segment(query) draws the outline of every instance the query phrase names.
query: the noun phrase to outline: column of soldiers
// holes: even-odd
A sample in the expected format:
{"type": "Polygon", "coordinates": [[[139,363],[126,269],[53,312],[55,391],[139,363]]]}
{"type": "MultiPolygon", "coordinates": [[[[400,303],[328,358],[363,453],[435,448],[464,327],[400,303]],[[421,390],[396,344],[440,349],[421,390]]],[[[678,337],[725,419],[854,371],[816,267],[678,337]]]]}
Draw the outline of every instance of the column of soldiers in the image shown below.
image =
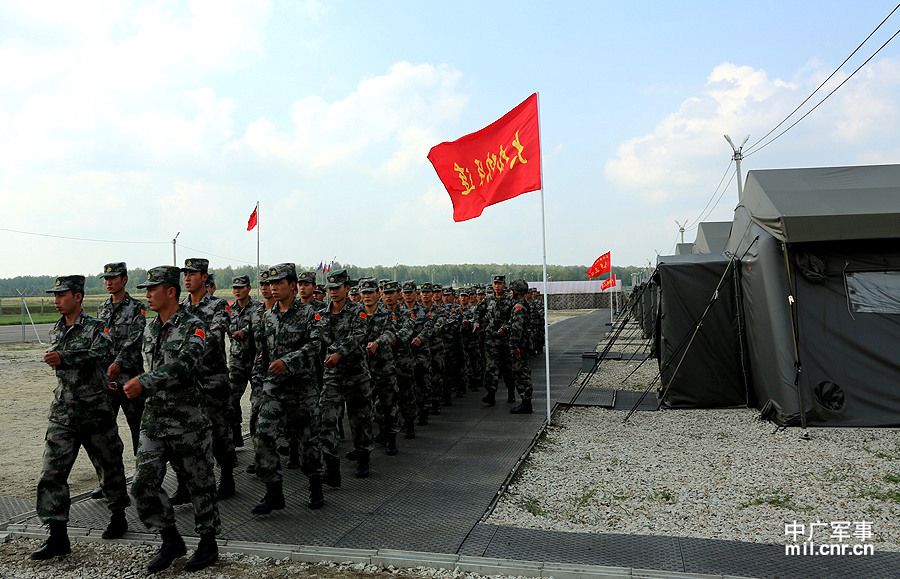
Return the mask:
{"type": "Polygon", "coordinates": [[[126,293],[126,263],[106,264],[102,276],[109,295],[96,320],[83,312],[84,276],[61,276],[50,290],[62,317],[51,332],[52,344],[43,360],[56,370],[59,385],[51,408],[37,502],[38,514],[51,533],[31,558],[43,560],[71,552],[66,529],[69,507],[68,476],[81,445],[96,468],[101,487],[92,496],[106,498],[111,514],[103,539],[121,538],[128,529],[123,510],[129,505],[116,414],[122,408],[132,434],[135,472],[131,493],[142,523],[162,536],[162,545],[146,566],[150,574],[165,569],[187,549],[175,525],[173,505],[192,502],[199,544],[183,568],[189,572],[205,568],[217,561],[218,502],[235,495],[236,448],[244,446],[241,400],[249,383],[251,408],[248,420],[255,458],[246,470],[264,482],[266,492],[251,510],[257,516],[284,509],[282,456],[288,468],[300,468],[308,480],[310,510],[325,505],[323,487],[340,488],[342,475],[339,449],[345,412],[353,448],[345,457],[355,464],[355,477],[368,478],[372,451],[380,444],[388,457],[398,455],[397,434],[410,439],[456,397],[484,389],[483,405],[494,406],[500,378],[505,383],[512,414],[532,413],[530,359],[543,349],[543,311],[524,280],[514,280],[507,289],[505,276],[494,275],[489,292],[480,286],[458,290],[436,284],[371,279],[351,280],[345,270],[329,273],[324,287],[316,285],[316,272],[297,272],[293,263],[281,263],[259,273],[261,301],[253,300],[248,275],[232,279],[233,304],[215,296],[207,259],[189,258],[182,267],[155,266],[139,284],[155,317],[148,321],[143,304],[126,293]],[[169,464],[176,474],[178,488],[171,498],[161,487],[169,464]],[[231,344],[226,358],[226,335],[231,344]]]}

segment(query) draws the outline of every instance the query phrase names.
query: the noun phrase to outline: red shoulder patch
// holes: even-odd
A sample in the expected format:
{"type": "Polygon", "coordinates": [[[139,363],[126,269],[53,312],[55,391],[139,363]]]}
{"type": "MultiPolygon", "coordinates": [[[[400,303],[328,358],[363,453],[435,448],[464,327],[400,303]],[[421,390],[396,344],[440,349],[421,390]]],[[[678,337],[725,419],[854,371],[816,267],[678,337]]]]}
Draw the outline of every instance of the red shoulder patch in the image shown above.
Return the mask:
{"type": "Polygon", "coordinates": [[[392,317],[392,321],[396,321],[397,319],[397,318],[396,314],[393,314],[392,317]]]}
{"type": "Polygon", "coordinates": [[[416,317],[416,316],[414,312],[411,312],[410,315],[411,319],[415,319],[416,317]]]}
{"type": "Polygon", "coordinates": [[[433,317],[433,312],[431,311],[430,310],[427,314],[427,316],[431,317],[432,315],[433,317]]]}
{"type": "Polygon", "coordinates": [[[226,301],[225,309],[227,313],[230,313],[231,311],[231,306],[226,301]]]}
{"type": "Polygon", "coordinates": [[[524,309],[522,305],[518,304],[515,307],[516,310],[519,311],[520,311],[524,309]]]}
{"type": "Polygon", "coordinates": [[[321,319],[321,317],[319,313],[316,313],[314,316],[314,320],[316,321],[320,321],[321,319]]]}
{"type": "Polygon", "coordinates": [[[146,317],[146,311],[145,309],[141,309],[140,311],[142,316],[146,317]]]}
{"type": "Polygon", "coordinates": [[[359,314],[359,317],[364,320],[367,319],[366,313],[361,311],[359,314]]]}
{"type": "Polygon", "coordinates": [[[205,341],[205,333],[202,329],[198,328],[197,328],[194,333],[195,336],[199,337],[203,340],[205,341]]]}
{"type": "Polygon", "coordinates": [[[102,331],[106,334],[109,334],[110,332],[108,327],[104,326],[104,330],[102,331]]]}

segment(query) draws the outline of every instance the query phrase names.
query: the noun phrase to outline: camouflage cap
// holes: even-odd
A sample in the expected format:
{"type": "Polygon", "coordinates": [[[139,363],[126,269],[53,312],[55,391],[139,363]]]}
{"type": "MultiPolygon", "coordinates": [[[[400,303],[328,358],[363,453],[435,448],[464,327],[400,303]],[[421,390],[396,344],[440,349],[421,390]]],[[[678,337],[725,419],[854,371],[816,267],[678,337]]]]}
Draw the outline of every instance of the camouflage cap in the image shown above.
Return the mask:
{"type": "Polygon", "coordinates": [[[378,282],[372,278],[361,280],[358,290],[361,293],[370,293],[378,291],[378,282]]]}
{"type": "Polygon", "coordinates": [[[452,287],[448,287],[443,289],[443,295],[455,295],[455,292],[453,288],[452,287]]]}
{"type": "Polygon", "coordinates": [[[359,285],[360,280],[359,279],[355,279],[352,278],[348,279],[348,283],[349,283],[351,287],[358,287],[359,285]]]}
{"type": "Polygon", "coordinates": [[[324,284],[317,284],[314,293],[320,293],[324,294],[325,292],[325,288],[324,284]]]}
{"type": "Polygon", "coordinates": [[[390,293],[394,292],[399,291],[401,287],[399,282],[395,281],[386,281],[381,289],[385,293],[390,293]]]}
{"type": "Polygon", "coordinates": [[[437,283],[433,284],[432,285],[431,291],[434,292],[439,292],[443,290],[443,288],[442,284],[437,283]]]}
{"type": "Polygon", "coordinates": [[[358,295],[360,294],[360,290],[358,286],[352,286],[349,291],[349,295],[353,296],[358,295]]]}
{"type": "Polygon", "coordinates": [[[486,295],[486,292],[484,288],[483,288],[480,287],[475,290],[475,295],[486,295]]]}
{"type": "Polygon", "coordinates": [[[268,279],[270,283],[284,279],[292,281],[297,279],[296,268],[295,263],[285,262],[273,266],[268,269],[268,279]]]}
{"type": "Polygon", "coordinates": [[[261,270],[258,275],[260,284],[267,284],[271,283],[269,280],[269,273],[267,269],[265,270],[261,270]]]}
{"type": "Polygon", "coordinates": [[[181,270],[175,266],[164,265],[152,268],[147,273],[147,279],[137,285],[137,288],[143,289],[162,284],[167,284],[176,287],[180,287],[180,274],[181,270]]]}
{"type": "Polygon", "coordinates": [[[53,287],[45,291],[45,293],[62,293],[70,291],[84,293],[85,276],[81,275],[57,276],[53,287]]]}
{"type": "Polygon", "coordinates": [[[326,287],[329,289],[335,289],[350,283],[350,279],[346,269],[342,269],[331,273],[327,277],[327,282],[326,287]]]}
{"type": "Polygon", "coordinates": [[[187,258],[184,263],[184,267],[179,271],[184,272],[199,272],[203,273],[208,271],[209,260],[204,258],[187,258]]]}
{"type": "Polygon", "coordinates": [[[513,293],[522,294],[528,292],[528,286],[527,282],[521,279],[516,279],[511,282],[510,287],[513,293]]]}
{"type": "Polygon", "coordinates": [[[298,277],[298,282],[302,282],[309,283],[315,285],[316,283],[316,278],[317,274],[313,271],[305,271],[300,273],[297,277],[298,277]]]}
{"type": "Polygon", "coordinates": [[[459,292],[459,296],[461,296],[470,297],[472,294],[472,290],[468,289],[461,289],[459,292]]]}
{"type": "Polygon", "coordinates": [[[250,280],[248,275],[237,276],[233,277],[232,284],[232,288],[241,288],[250,286],[250,280]]]}
{"type": "Polygon", "coordinates": [[[205,286],[207,287],[216,286],[215,275],[211,271],[208,275],[207,279],[205,282],[205,286]]]}
{"type": "Polygon", "coordinates": [[[392,280],[385,278],[378,280],[378,284],[380,288],[383,288],[388,282],[392,281],[392,280]]]}
{"type": "Polygon", "coordinates": [[[496,274],[492,276],[492,283],[496,283],[498,282],[505,283],[506,281],[506,276],[501,274],[496,274]]]}
{"type": "Polygon", "coordinates": [[[433,291],[433,284],[429,282],[424,282],[419,286],[419,290],[422,292],[429,292],[433,291]]]}
{"type": "Polygon", "coordinates": [[[403,281],[401,288],[403,292],[416,292],[417,288],[415,281],[411,280],[403,281]]]}
{"type": "Polygon", "coordinates": [[[103,272],[99,277],[106,278],[114,277],[119,276],[127,276],[127,267],[125,262],[113,262],[105,265],[103,272]]]}

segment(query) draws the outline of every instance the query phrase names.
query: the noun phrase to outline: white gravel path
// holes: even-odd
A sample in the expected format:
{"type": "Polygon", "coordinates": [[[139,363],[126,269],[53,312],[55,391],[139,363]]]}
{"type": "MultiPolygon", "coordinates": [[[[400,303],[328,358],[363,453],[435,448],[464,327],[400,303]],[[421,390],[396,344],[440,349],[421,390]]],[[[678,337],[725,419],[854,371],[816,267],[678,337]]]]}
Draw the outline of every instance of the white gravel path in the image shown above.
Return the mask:
{"type": "MultiPolygon", "coordinates": [[[[148,576],[145,571],[146,564],[158,547],[74,542],[72,554],[64,558],[41,562],[31,561],[28,557],[30,552],[41,544],[39,540],[19,538],[0,545],[0,579],[129,579],[148,576]]],[[[184,573],[182,569],[185,559],[178,559],[171,568],[151,577],[190,577],[196,579],[273,579],[302,578],[335,579],[374,579],[426,577],[438,579],[482,579],[511,577],[502,575],[486,576],[472,573],[421,567],[411,569],[383,568],[375,565],[322,563],[313,564],[220,552],[218,564],[198,572],[184,573]]]]}
{"type": "MultiPolygon", "coordinates": [[[[644,391],[658,373],[658,362],[654,359],[649,359],[641,365],[640,361],[632,361],[604,360],[597,371],[587,382],[586,387],[636,391],[644,391]],[[628,377],[633,371],[634,374],[628,377]]],[[[652,400],[656,398],[657,382],[648,395],[652,400]]],[[[581,383],[587,373],[582,371],[576,380],[577,385],[581,383]]]]}
{"type": "MultiPolygon", "coordinates": [[[[900,429],[811,429],[812,441],[798,441],[798,429],[776,432],[771,424],[756,421],[756,410],[677,410],[638,413],[623,425],[624,413],[600,408],[574,408],[568,413],[559,413],[508,492],[501,499],[489,522],[498,524],[567,531],[686,536],[785,544],[785,524],[842,521],[872,521],[875,550],[900,551],[900,429]]],[[[828,536],[815,538],[827,543],[828,536]]]]}

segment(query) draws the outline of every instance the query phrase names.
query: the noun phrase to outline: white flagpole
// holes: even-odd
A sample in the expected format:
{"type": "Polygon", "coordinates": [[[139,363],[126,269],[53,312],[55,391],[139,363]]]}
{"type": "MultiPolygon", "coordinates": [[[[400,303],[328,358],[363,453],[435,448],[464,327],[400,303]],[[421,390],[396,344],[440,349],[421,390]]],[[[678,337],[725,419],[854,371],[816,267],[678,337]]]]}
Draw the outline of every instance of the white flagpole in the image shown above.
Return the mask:
{"type": "MultiPolygon", "coordinates": [[[[547,275],[547,253],[544,192],[543,165],[544,159],[542,154],[542,162],[540,167],[541,179],[541,188],[540,192],[542,225],[543,276],[544,286],[543,299],[545,334],[544,344],[545,356],[546,398],[546,418],[548,426],[551,419],[551,387],[549,345],[548,293],[549,285],[547,275]]],[[[538,111],[538,134],[540,143],[540,96],[538,91],[537,95],[538,111]]]]}

